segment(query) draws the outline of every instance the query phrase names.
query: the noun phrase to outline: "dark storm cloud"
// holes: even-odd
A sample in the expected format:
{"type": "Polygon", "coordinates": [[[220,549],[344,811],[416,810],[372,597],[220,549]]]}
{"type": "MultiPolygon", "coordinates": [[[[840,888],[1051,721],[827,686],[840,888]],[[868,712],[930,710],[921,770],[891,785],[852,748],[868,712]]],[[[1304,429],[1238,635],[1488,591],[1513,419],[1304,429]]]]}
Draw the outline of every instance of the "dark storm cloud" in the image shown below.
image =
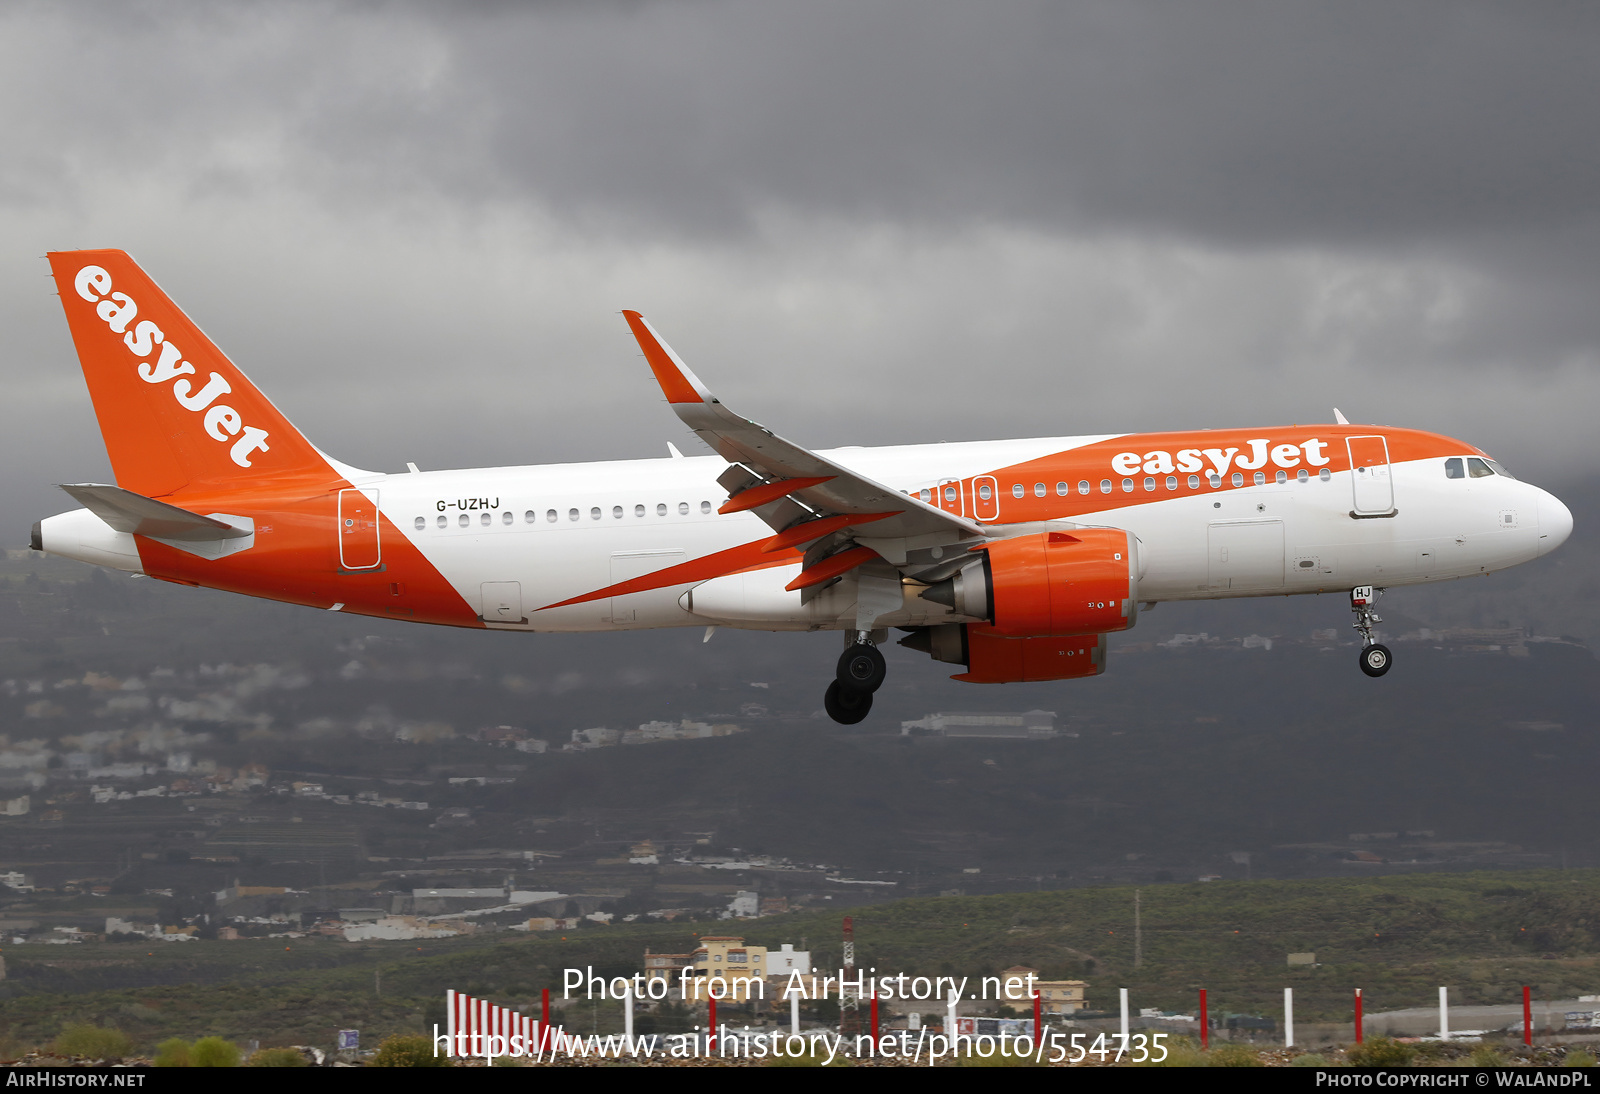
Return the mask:
{"type": "MultiPolygon", "coordinates": [[[[850,219],[945,225],[952,220],[998,220],[1055,230],[1171,232],[1237,244],[1456,242],[1509,232],[1559,232],[1594,220],[1599,192],[1600,9],[1591,4],[1361,3],[1278,5],[1227,3],[1116,3],[943,5],[926,3],[542,5],[106,5],[12,16],[42,38],[27,85],[13,85],[54,139],[14,150],[9,177],[114,150],[136,169],[204,149],[212,161],[237,139],[280,143],[300,181],[337,189],[360,179],[378,197],[430,186],[461,200],[516,194],[580,216],[691,233],[744,230],[770,206],[850,219]],[[62,80],[47,57],[52,49],[84,60],[62,80]]],[[[260,175],[191,161],[189,186],[262,184],[260,175]]]]}
{"type": "Polygon", "coordinates": [[[770,203],[854,218],[937,221],[978,216],[1080,230],[1137,227],[1242,242],[1383,242],[1568,227],[1594,216],[1599,192],[1600,8],[1583,4],[1361,3],[1271,6],[1258,3],[1149,4],[1120,1],[1100,4],[705,4],[485,16],[451,23],[461,84],[492,104],[491,154],[507,178],[565,206],[704,228],[731,228],[770,203]]]}

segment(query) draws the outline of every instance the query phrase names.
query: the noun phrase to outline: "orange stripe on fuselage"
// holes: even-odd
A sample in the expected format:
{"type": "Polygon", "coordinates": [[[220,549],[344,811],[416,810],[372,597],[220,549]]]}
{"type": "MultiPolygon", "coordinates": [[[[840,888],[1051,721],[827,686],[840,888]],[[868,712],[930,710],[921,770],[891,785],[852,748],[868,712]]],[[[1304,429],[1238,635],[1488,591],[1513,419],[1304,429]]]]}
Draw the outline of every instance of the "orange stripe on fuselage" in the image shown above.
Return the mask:
{"type": "Polygon", "coordinates": [[[350,485],[341,479],[306,494],[305,484],[255,484],[248,495],[179,496],[172,502],[197,513],[223,512],[255,521],[255,546],[217,559],[204,559],[139,535],[135,537],[144,571],[152,577],[324,609],[341,602],[348,613],[464,627],[484,626],[474,610],[398,528],[378,513],[381,569],[343,572],[339,559],[338,491],[350,485]]]}

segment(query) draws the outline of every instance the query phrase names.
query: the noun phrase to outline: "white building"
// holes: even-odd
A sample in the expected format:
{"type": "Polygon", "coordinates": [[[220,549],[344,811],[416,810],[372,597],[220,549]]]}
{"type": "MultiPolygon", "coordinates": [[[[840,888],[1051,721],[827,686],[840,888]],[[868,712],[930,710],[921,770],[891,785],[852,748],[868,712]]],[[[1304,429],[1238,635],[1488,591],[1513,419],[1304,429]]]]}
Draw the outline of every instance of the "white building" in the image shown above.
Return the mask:
{"type": "Polygon", "coordinates": [[[902,736],[918,728],[950,738],[990,738],[1047,739],[1056,736],[1055,712],[1033,710],[1026,712],[943,712],[931,714],[920,720],[902,722],[902,736]]]}

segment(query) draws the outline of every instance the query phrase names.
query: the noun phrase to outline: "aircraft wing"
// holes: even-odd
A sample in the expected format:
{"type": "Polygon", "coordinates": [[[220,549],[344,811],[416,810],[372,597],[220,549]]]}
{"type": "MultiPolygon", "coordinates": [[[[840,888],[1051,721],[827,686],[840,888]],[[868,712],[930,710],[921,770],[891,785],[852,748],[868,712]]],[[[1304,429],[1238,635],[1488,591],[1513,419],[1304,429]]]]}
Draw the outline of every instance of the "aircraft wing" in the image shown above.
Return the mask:
{"type": "Polygon", "coordinates": [[[857,517],[873,539],[893,539],[929,536],[948,543],[985,536],[979,525],[882,484],[778,436],[766,428],[731,411],[714,396],[638,312],[624,311],[625,317],[663,391],[679,418],[732,466],[717,480],[731,495],[719,512],[754,511],[778,533],[802,531],[804,522],[829,517],[830,532],[853,526],[857,517]]]}

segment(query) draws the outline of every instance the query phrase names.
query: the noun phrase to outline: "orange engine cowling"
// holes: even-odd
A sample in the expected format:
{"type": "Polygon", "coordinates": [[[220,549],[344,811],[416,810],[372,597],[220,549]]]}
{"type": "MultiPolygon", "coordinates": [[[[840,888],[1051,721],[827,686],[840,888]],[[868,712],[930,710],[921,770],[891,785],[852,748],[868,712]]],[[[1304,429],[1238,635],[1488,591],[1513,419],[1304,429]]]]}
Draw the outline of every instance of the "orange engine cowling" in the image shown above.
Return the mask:
{"type": "Polygon", "coordinates": [[[979,556],[950,578],[925,590],[922,597],[950,606],[962,615],[986,621],[990,628],[972,628],[972,635],[1014,638],[1095,634],[1130,629],[1137,620],[1138,574],[1137,539],[1130,531],[1102,528],[1081,528],[1068,532],[1045,532],[988,543],[979,556]]]}

